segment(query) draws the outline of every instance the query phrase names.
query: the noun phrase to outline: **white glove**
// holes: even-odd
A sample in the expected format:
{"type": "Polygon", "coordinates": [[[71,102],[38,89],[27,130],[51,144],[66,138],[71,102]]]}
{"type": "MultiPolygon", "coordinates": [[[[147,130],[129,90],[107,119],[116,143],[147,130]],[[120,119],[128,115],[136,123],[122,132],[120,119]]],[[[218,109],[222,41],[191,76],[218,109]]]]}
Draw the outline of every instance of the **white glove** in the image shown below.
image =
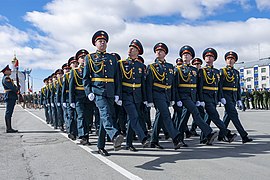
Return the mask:
{"type": "Polygon", "coordinates": [[[238,99],[237,104],[241,110],[243,107],[243,105],[241,100],[239,100],[238,99]]]}
{"type": "Polygon", "coordinates": [[[117,105],[122,106],[122,100],[118,100],[116,103],[117,105]]]}
{"type": "Polygon", "coordinates": [[[178,101],[177,104],[178,107],[182,107],[183,105],[181,101],[178,101]]]}
{"type": "Polygon", "coordinates": [[[146,101],[144,101],[143,104],[147,105],[149,103],[146,101]]]}
{"type": "Polygon", "coordinates": [[[47,104],[47,107],[51,106],[49,105],[51,104],[47,104]]]}
{"type": "Polygon", "coordinates": [[[114,97],[114,101],[117,103],[119,100],[119,96],[115,95],[114,97]]]}
{"type": "Polygon", "coordinates": [[[220,100],[223,105],[227,104],[226,103],[226,99],[225,98],[221,98],[221,100],[220,100]]]}
{"type": "Polygon", "coordinates": [[[88,96],[88,99],[91,101],[93,101],[95,97],[94,93],[90,93],[88,96]]]}
{"type": "Polygon", "coordinates": [[[200,106],[205,107],[205,102],[203,100],[201,103],[200,101],[200,106]]]}
{"type": "Polygon", "coordinates": [[[175,103],[175,101],[170,101],[170,106],[173,106],[175,103]]]}
{"type": "Polygon", "coordinates": [[[67,107],[66,103],[64,103],[62,104],[65,109],[67,107]]]}
{"type": "Polygon", "coordinates": [[[51,103],[51,106],[54,107],[54,103],[51,103]]]}
{"type": "Polygon", "coordinates": [[[46,105],[45,103],[45,107],[48,107],[47,103],[46,105]]]}
{"type": "Polygon", "coordinates": [[[75,103],[70,103],[70,108],[71,106],[74,110],[75,108],[75,103]]]}
{"type": "Polygon", "coordinates": [[[148,102],[147,107],[154,107],[154,103],[149,103],[148,102]]]}
{"type": "Polygon", "coordinates": [[[57,103],[58,108],[61,104],[59,103],[57,103]]]}
{"type": "Polygon", "coordinates": [[[198,107],[201,106],[201,102],[200,101],[196,101],[196,104],[194,104],[198,107]]]}

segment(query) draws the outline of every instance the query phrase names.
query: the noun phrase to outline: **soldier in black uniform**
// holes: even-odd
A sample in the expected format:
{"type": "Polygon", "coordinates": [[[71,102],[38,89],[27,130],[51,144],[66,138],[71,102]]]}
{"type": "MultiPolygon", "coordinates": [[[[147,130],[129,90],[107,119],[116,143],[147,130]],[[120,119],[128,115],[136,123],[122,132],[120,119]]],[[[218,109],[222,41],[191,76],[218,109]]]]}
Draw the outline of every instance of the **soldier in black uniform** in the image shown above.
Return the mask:
{"type": "Polygon", "coordinates": [[[11,70],[8,65],[3,69],[1,71],[4,75],[2,80],[2,84],[4,88],[5,93],[4,98],[4,100],[6,104],[5,120],[6,126],[6,133],[16,133],[19,131],[14,129],[13,129],[11,124],[11,120],[15,105],[17,98],[18,100],[18,95],[19,91],[17,86],[12,82],[14,81],[10,78],[11,72],[11,70]]]}
{"type": "Polygon", "coordinates": [[[170,115],[169,106],[175,105],[174,104],[174,68],[172,64],[166,62],[165,57],[168,53],[168,47],[163,43],[157,43],[154,47],[154,51],[156,55],[155,62],[147,66],[147,74],[146,78],[147,84],[147,101],[149,107],[155,107],[160,114],[160,118],[156,118],[153,127],[153,131],[151,141],[151,147],[156,148],[163,149],[163,147],[159,145],[158,138],[159,134],[159,130],[162,125],[163,124],[173,141],[174,147],[175,150],[180,148],[183,145],[181,141],[179,141],[179,137],[180,133],[174,126],[170,115]]]}
{"type": "MultiPolygon", "coordinates": [[[[219,140],[223,140],[226,136],[226,141],[231,142],[235,139],[237,135],[236,134],[232,134],[231,131],[226,128],[224,124],[220,119],[219,113],[216,109],[218,102],[220,102],[225,105],[226,104],[226,100],[223,95],[221,90],[219,92],[220,86],[220,77],[219,70],[213,67],[213,63],[217,58],[217,53],[215,49],[211,48],[207,48],[203,53],[203,57],[206,63],[206,66],[199,70],[199,75],[198,92],[200,103],[205,109],[209,117],[208,116],[207,124],[211,125],[210,124],[211,121],[220,129],[219,134],[219,140]]],[[[203,139],[205,138],[200,138],[203,139]]]]}
{"type": "Polygon", "coordinates": [[[100,30],[95,33],[92,38],[92,44],[97,47],[97,51],[86,56],[84,69],[83,82],[84,88],[86,95],[90,101],[95,101],[96,105],[100,112],[100,123],[98,143],[98,153],[104,156],[109,156],[109,153],[104,149],[105,145],[105,141],[106,133],[108,134],[114,145],[114,150],[120,150],[124,138],[113,125],[114,101],[119,105],[122,105],[121,94],[121,90],[120,71],[115,56],[108,53],[106,53],[107,43],[109,39],[108,34],[104,31],[100,30]]]}
{"type": "Polygon", "coordinates": [[[134,131],[138,136],[144,148],[148,145],[147,137],[142,129],[139,118],[140,120],[141,107],[142,103],[147,104],[146,100],[145,77],[144,65],[137,60],[139,54],[142,55],[143,53],[143,47],[139,40],[135,39],[130,42],[128,53],[128,57],[126,60],[122,60],[118,61],[119,66],[121,71],[122,87],[122,94],[123,106],[127,114],[128,120],[126,142],[126,149],[132,151],[137,151],[137,149],[133,146],[132,141],[133,141],[134,131]]]}
{"type": "MultiPolygon", "coordinates": [[[[190,61],[194,58],[195,54],[194,50],[191,46],[185,45],[180,50],[179,55],[182,57],[183,61],[183,65],[182,65],[176,69],[175,75],[176,99],[177,104],[180,108],[183,104],[192,115],[194,120],[199,127],[206,136],[206,143],[207,145],[211,145],[215,139],[217,137],[218,133],[213,131],[211,127],[204,121],[200,115],[198,108],[195,106],[199,106],[200,104],[197,93],[197,81],[198,75],[197,77],[198,69],[190,65],[190,61]]],[[[181,130],[181,138],[183,139],[184,132],[185,130],[185,125],[181,130]]]]}
{"type": "Polygon", "coordinates": [[[220,88],[221,94],[223,94],[226,101],[225,106],[224,104],[225,110],[225,112],[223,120],[226,127],[228,127],[230,121],[234,122],[233,123],[240,135],[243,143],[251,142],[253,140],[252,139],[248,137],[248,134],[244,129],[239,119],[238,114],[236,108],[235,109],[236,103],[240,108],[242,105],[240,91],[240,80],[239,71],[233,68],[235,63],[238,59],[238,55],[234,52],[230,51],[225,54],[225,60],[227,65],[226,67],[221,69],[220,72],[221,76],[220,77],[220,88]]]}

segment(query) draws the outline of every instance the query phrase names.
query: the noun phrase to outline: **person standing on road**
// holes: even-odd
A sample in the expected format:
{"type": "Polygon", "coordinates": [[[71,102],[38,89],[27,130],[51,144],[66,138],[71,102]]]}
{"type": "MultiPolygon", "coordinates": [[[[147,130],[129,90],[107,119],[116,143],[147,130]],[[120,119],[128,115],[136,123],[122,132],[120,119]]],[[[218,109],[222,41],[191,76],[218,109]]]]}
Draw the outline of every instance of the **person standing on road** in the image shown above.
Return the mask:
{"type": "Polygon", "coordinates": [[[6,133],[16,133],[19,131],[14,129],[13,129],[11,124],[11,120],[15,105],[17,98],[18,100],[18,95],[19,91],[17,86],[14,84],[13,79],[10,78],[11,72],[11,68],[10,70],[9,65],[8,65],[3,69],[1,71],[4,75],[2,80],[2,84],[4,88],[5,95],[4,96],[4,100],[6,104],[5,118],[6,128],[6,133]]]}

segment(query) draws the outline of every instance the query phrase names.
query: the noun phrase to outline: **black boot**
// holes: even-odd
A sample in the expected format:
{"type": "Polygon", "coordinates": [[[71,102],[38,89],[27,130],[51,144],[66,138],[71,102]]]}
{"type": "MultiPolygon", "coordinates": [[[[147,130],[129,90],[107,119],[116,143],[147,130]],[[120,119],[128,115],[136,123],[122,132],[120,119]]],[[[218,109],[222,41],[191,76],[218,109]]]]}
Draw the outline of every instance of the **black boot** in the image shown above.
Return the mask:
{"type": "Polygon", "coordinates": [[[5,118],[6,124],[6,133],[17,133],[18,131],[19,130],[12,129],[11,122],[11,118],[5,118]]]}

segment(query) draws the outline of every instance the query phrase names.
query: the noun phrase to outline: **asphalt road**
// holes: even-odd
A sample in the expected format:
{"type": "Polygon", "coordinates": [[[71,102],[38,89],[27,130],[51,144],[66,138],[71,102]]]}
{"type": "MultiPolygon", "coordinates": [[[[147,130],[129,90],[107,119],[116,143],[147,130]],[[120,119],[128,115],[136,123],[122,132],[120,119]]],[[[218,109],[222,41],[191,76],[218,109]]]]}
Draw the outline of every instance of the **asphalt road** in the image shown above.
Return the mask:
{"type": "MultiPolygon", "coordinates": [[[[134,145],[138,148],[139,152],[131,152],[126,150],[114,151],[111,143],[107,143],[106,147],[109,151],[111,156],[105,158],[96,153],[97,136],[91,135],[91,146],[84,146],[78,145],[78,141],[72,141],[68,139],[66,134],[52,128],[43,121],[44,117],[44,110],[24,110],[20,106],[16,106],[13,118],[13,127],[19,129],[20,133],[14,134],[5,134],[4,115],[5,108],[1,105],[0,112],[0,179],[6,180],[37,179],[55,179],[59,180],[90,179],[115,179],[119,180],[124,179],[167,179],[236,179],[243,179],[247,180],[252,179],[268,180],[270,176],[269,166],[270,164],[270,111],[258,110],[251,110],[244,112],[239,111],[242,123],[250,135],[255,140],[251,143],[243,144],[239,135],[234,143],[229,144],[224,142],[217,142],[212,146],[200,145],[198,136],[186,139],[189,147],[175,151],[170,140],[166,141],[162,138],[161,143],[166,149],[162,150],[148,148],[142,149],[139,142],[134,145]]],[[[230,129],[235,130],[234,126],[230,123],[230,129]]],[[[219,108],[221,115],[223,115],[223,108],[219,108]]]]}

